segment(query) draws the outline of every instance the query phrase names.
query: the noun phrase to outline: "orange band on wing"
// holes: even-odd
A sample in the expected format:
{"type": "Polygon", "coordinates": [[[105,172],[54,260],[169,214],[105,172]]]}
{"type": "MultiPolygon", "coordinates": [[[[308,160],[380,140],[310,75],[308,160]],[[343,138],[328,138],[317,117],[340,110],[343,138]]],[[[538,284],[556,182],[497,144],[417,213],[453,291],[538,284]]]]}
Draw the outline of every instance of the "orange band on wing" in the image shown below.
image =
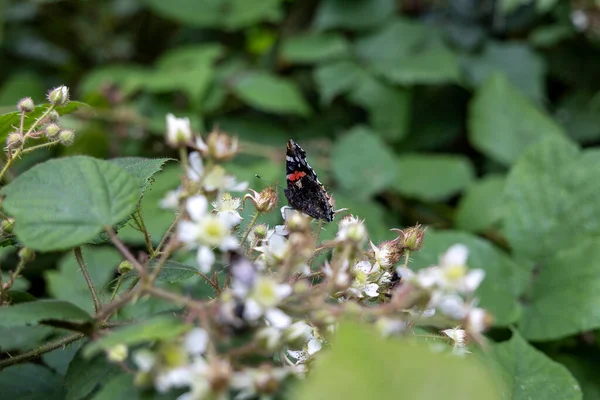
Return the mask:
{"type": "Polygon", "coordinates": [[[306,173],[301,171],[298,171],[288,175],[287,177],[290,181],[294,182],[300,179],[305,176],[306,176],[306,173]]]}

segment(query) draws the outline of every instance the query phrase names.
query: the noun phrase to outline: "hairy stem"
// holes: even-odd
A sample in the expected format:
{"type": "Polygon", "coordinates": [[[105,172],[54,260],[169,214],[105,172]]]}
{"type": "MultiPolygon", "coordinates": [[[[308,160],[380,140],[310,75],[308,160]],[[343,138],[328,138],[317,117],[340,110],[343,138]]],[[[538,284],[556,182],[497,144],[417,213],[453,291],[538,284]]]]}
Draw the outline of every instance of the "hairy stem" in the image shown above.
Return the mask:
{"type": "Polygon", "coordinates": [[[201,310],[203,311],[205,309],[205,305],[200,302],[194,300],[189,297],[180,295],[179,294],[164,290],[156,287],[151,286],[145,288],[145,292],[153,296],[179,304],[189,308],[201,310]]]}
{"type": "Polygon", "coordinates": [[[240,244],[241,248],[245,243],[252,229],[261,213],[260,211],[257,211],[255,215],[254,215],[246,228],[240,244]]]}
{"type": "Polygon", "coordinates": [[[76,247],[74,250],[74,254],[77,261],[84,277],[92,298],[94,305],[94,309],[96,313],[101,307],[101,303],[99,299],[95,288],[84,261],[82,254],[81,247],[76,247]]]}
{"type": "Polygon", "coordinates": [[[34,350],[4,360],[0,360],[0,370],[12,365],[26,362],[37,358],[44,354],[52,351],[62,347],[79,340],[85,336],[80,333],[76,333],[58,339],[47,343],[34,350]]]}
{"type": "Polygon", "coordinates": [[[48,147],[50,147],[59,143],[58,141],[51,141],[53,142],[49,142],[33,146],[26,148],[21,151],[21,154],[24,154],[35,151],[36,150],[48,147]]]}
{"type": "Polygon", "coordinates": [[[141,277],[145,276],[146,272],[144,268],[140,263],[127,248],[117,235],[112,227],[106,227],[105,229],[112,242],[126,259],[129,261],[138,272],[141,277]]]}

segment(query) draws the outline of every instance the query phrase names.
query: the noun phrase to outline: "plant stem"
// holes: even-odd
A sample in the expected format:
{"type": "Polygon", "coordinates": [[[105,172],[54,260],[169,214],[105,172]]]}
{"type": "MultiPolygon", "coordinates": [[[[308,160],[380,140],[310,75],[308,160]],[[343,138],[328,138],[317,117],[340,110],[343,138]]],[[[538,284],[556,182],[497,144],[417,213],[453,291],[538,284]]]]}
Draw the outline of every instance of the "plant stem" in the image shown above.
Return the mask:
{"type": "Polygon", "coordinates": [[[406,249],[405,250],[405,258],[404,267],[407,268],[408,268],[409,259],[410,255],[410,250],[406,249]]]}
{"type": "Polygon", "coordinates": [[[12,365],[32,360],[37,358],[44,354],[62,347],[67,345],[78,340],[82,339],[84,335],[80,333],[76,333],[58,339],[47,343],[34,350],[4,360],[0,360],[0,370],[12,365]]]}
{"type": "Polygon", "coordinates": [[[187,148],[185,147],[179,147],[179,155],[182,167],[185,173],[187,174],[188,165],[189,165],[188,159],[187,148]]]}
{"type": "Polygon", "coordinates": [[[92,298],[94,305],[94,309],[96,313],[101,307],[101,303],[98,297],[97,293],[90,275],[85,264],[82,254],[81,247],[76,247],[74,250],[74,254],[77,261],[81,269],[83,275],[85,279],[92,298]]]}
{"type": "Polygon", "coordinates": [[[141,276],[145,276],[146,272],[144,268],[140,263],[127,248],[124,244],[118,237],[116,233],[112,227],[106,227],[105,230],[113,243],[121,253],[133,266],[138,272],[141,276]]]}
{"type": "Polygon", "coordinates": [[[241,248],[245,243],[252,229],[261,213],[262,212],[257,211],[255,215],[254,215],[246,228],[240,244],[241,248]]]}
{"type": "Polygon", "coordinates": [[[166,241],[174,227],[175,227],[180,218],[181,213],[179,213],[179,214],[167,230],[161,239],[161,240],[151,256],[151,258],[155,258],[160,252],[160,250],[166,241]]]}
{"type": "Polygon", "coordinates": [[[149,233],[148,232],[141,212],[141,208],[138,206],[137,210],[137,214],[139,218],[139,222],[135,217],[134,219],[139,225],[140,230],[141,230],[144,235],[145,240],[147,248],[148,248],[149,254],[153,254],[155,252],[154,251],[151,238],[149,233]]]}
{"type": "Polygon", "coordinates": [[[145,288],[145,292],[156,297],[157,297],[183,305],[187,307],[200,310],[205,310],[205,305],[188,297],[184,296],[168,291],[155,287],[151,286],[145,288]]]}
{"type": "Polygon", "coordinates": [[[137,286],[130,291],[122,295],[116,300],[109,303],[105,305],[96,313],[95,318],[98,321],[107,321],[114,312],[117,311],[126,305],[137,296],[141,294],[142,291],[141,286],[137,286]]]}
{"type": "Polygon", "coordinates": [[[117,280],[117,282],[113,291],[110,298],[109,302],[111,302],[113,301],[121,286],[122,282],[123,275],[121,275],[117,280]]]}
{"type": "Polygon", "coordinates": [[[58,143],[58,141],[52,141],[54,142],[49,142],[33,146],[26,148],[21,151],[21,154],[25,154],[39,149],[49,147],[54,145],[58,143]]]}

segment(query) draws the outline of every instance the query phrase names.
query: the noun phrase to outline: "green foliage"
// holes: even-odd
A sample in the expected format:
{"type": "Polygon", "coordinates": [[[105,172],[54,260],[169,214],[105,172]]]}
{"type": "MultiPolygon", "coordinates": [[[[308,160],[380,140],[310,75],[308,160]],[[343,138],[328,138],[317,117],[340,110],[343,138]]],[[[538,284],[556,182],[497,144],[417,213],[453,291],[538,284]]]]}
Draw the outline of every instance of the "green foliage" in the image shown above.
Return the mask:
{"type": "Polygon", "coordinates": [[[90,315],[72,303],[60,300],[37,300],[39,301],[26,302],[7,307],[0,308],[0,326],[5,327],[16,327],[34,324],[42,324],[44,323],[51,324],[55,322],[64,322],[79,325],[90,323],[92,319],[90,315]]]}
{"type": "Polygon", "coordinates": [[[2,396],[6,398],[17,399],[42,400],[60,400],[65,398],[65,391],[61,383],[60,376],[50,371],[49,369],[37,364],[25,364],[12,367],[0,372],[0,385],[2,388],[2,396]]]}
{"type": "Polygon", "coordinates": [[[494,378],[473,358],[468,359],[453,357],[448,354],[433,353],[427,344],[407,341],[400,343],[380,338],[379,334],[364,327],[352,324],[345,324],[340,327],[331,351],[325,355],[310,377],[294,391],[293,399],[336,398],[352,400],[369,398],[384,399],[397,399],[399,393],[411,399],[429,399],[433,398],[460,399],[468,398],[487,399],[499,399],[498,392],[499,388],[494,378]],[[383,368],[373,368],[374,364],[383,368]],[[347,379],[350,375],[356,379],[347,379]]]}
{"type": "Polygon", "coordinates": [[[136,179],[119,166],[107,161],[81,156],[65,159],[48,161],[29,170],[1,190],[6,197],[3,205],[8,214],[19,220],[15,228],[16,235],[22,243],[34,249],[48,251],[68,248],[83,244],[98,234],[102,229],[117,223],[132,213],[135,209],[140,193],[136,179]]]}
{"type": "Polygon", "coordinates": [[[83,351],[79,350],[69,365],[64,380],[64,385],[67,389],[67,393],[66,400],[77,400],[85,398],[93,392],[98,385],[109,380],[121,371],[119,366],[109,362],[103,354],[90,359],[83,357],[83,351]]]}
{"type": "Polygon", "coordinates": [[[455,218],[455,223],[457,227],[464,230],[476,232],[484,230],[491,227],[502,219],[503,213],[503,195],[506,179],[504,176],[490,174],[484,178],[471,184],[466,190],[457,207],[455,218]]]}

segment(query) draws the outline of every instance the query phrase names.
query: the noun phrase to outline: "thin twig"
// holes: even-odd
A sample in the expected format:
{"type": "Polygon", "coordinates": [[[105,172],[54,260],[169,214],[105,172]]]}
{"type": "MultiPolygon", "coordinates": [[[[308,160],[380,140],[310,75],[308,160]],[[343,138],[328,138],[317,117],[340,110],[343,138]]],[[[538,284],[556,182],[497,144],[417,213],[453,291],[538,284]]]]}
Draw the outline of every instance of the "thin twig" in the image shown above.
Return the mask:
{"type": "Polygon", "coordinates": [[[154,251],[151,238],[149,233],[145,225],[145,223],[142,214],[141,209],[138,205],[137,212],[137,214],[139,218],[139,221],[136,220],[137,223],[139,223],[140,227],[145,239],[146,245],[150,255],[151,255],[155,252],[154,251]]]}
{"type": "Polygon", "coordinates": [[[179,304],[180,304],[189,308],[204,310],[205,305],[188,297],[184,296],[168,291],[162,289],[157,287],[149,286],[144,291],[153,296],[179,304]]]}
{"type": "Polygon", "coordinates": [[[141,276],[145,276],[146,272],[144,267],[140,263],[127,248],[117,235],[112,227],[106,227],[105,230],[110,238],[112,242],[126,259],[131,263],[141,276]]]}
{"type": "Polygon", "coordinates": [[[142,290],[141,286],[137,286],[130,291],[123,294],[116,300],[109,303],[105,305],[96,313],[95,318],[98,321],[107,321],[113,313],[117,311],[125,306],[132,300],[141,294],[142,290]]]}
{"type": "Polygon", "coordinates": [[[39,357],[44,354],[62,347],[81,339],[85,336],[80,333],[75,333],[77,334],[72,334],[47,343],[34,350],[3,360],[0,360],[0,370],[1,370],[9,366],[21,363],[35,359],[39,357]]]}
{"type": "Polygon", "coordinates": [[[93,301],[94,305],[94,311],[97,312],[101,307],[101,303],[98,297],[97,293],[90,275],[85,264],[82,254],[81,247],[74,248],[74,253],[75,257],[85,279],[93,301]]]}
{"type": "Polygon", "coordinates": [[[48,147],[50,147],[59,143],[58,141],[51,141],[53,142],[49,142],[33,146],[26,148],[21,151],[21,154],[25,154],[36,150],[48,147]]]}

